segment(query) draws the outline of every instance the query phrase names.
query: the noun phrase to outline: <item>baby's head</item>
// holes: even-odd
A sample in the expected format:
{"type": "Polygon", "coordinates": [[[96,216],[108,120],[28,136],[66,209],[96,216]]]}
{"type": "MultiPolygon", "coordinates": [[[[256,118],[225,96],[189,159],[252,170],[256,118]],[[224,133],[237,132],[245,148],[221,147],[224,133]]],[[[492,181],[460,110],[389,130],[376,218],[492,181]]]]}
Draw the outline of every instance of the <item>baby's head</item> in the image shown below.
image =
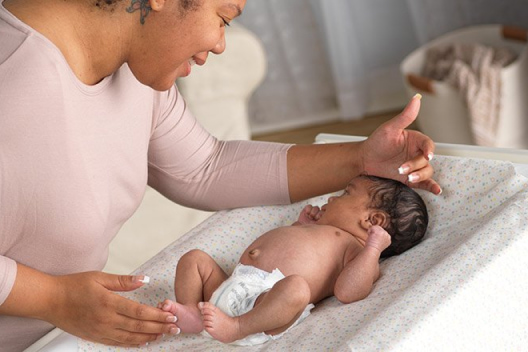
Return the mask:
{"type": "Polygon", "coordinates": [[[344,229],[364,242],[368,237],[368,229],[374,225],[382,226],[391,236],[391,245],[381,253],[381,257],[388,257],[402,253],[419,243],[425,234],[428,223],[428,215],[426,206],[421,197],[410,187],[398,181],[371,176],[358,176],[350,181],[342,195],[329,197],[327,204],[323,205],[321,216],[317,224],[326,225],[332,225],[344,229]]]}
{"type": "Polygon", "coordinates": [[[382,258],[400,254],[411,248],[420,242],[425,235],[428,224],[428,214],[426,206],[423,200],[418,193],[408,186],[398,181],[372,176],[360,176],[365,177],[369,180],[368,191],[371,201],[367,208],[376,210],[386,214],[386,220],[381,225],[391,236],[391,245],[382,252],[381,256],[382,258]]]}

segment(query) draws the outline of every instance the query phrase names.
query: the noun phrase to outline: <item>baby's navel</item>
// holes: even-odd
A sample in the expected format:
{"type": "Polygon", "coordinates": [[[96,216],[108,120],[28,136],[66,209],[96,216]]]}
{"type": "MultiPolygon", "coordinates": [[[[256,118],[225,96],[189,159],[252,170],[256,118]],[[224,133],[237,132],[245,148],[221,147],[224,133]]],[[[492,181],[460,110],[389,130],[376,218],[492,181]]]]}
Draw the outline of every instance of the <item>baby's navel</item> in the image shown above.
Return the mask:
{"type": "Polygon", "coordinates": [[[258,255],[260,251],[256,248],[253,249],[248,253],[251,258],[256,258],[258,255]]]}

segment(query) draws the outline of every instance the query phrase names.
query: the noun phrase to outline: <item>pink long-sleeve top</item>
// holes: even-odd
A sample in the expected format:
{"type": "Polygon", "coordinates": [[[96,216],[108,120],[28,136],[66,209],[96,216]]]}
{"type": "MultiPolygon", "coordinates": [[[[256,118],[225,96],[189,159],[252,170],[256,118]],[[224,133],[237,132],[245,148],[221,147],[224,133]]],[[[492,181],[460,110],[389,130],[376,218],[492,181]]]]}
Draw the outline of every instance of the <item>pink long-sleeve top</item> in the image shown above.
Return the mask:
{"type": "MultiPolygon", "coordinates": [[[[147,183],[175,202],[188,206],[211,210],[261,204],[289,204],[286,165],[287,145],[241,141],[219,142],[198,124],[175,87],[165,92],[158,92],[139,83],[126,65],[94,86],[87,86],[76,78],[60,51],[47,39],[20,21],[0,4],[0,306],[8,298],[15,281],[18,263],[55,275],[103,269],[108,255],[108,245],[123,224],[137,209],[142,199],[147,183]]],[[[0,351],[20,351],[52,329],[50,324],[38,320],[0,315],[0,351]]]]}

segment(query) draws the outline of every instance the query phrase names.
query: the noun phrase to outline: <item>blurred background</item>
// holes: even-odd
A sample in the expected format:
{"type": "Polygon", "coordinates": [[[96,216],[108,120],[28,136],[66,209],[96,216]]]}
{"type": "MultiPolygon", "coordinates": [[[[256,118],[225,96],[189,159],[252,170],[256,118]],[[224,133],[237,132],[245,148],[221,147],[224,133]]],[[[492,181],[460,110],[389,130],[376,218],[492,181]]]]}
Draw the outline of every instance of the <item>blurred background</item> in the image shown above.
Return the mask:
{"type": "MultiPolygon", "coordinates": [[[[261,136],[272,138],[274,134],[322,124],[333,124],[337,121],[356,121],[372,116],[378,116],[399,111],[407,101],[399,66],[406,55],[431,40],[456,29],[475,25],[496,23],[528,27],[528,0],[295,0],[248,0],[242,15],[237,21],[257,35],[264,45],[267,61],[267,71],[264,80],[251,97],[248,110],[251,133],[257,139],[261,136]]],[[[375,125],[386,118],[379,118],[375,125]]]]}

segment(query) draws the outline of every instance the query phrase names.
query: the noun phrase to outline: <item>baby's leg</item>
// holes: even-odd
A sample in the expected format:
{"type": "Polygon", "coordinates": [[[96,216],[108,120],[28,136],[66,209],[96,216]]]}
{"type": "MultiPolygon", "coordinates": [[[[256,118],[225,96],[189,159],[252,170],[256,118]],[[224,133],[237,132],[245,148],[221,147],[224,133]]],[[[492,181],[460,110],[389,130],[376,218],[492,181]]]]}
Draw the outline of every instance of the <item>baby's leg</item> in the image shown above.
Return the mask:
{"type": "Polygon", "coordinates": [[[293,275],[285,278],[275,284],[271,290],[261,295],[258,299],[253,309],[247,313],[237,317],[230,317],[209,302],[205,302],[200,304],[205,330],[213,337],[222,342],[227,343],[235,341],[256,333],[264,332],[270,335],[278,334],[284,331],[296,321],[310,302],[311,293],[307,283],[301,276],[293,275]]]}
{"type": "Polygon", "coordinates": [[[198,303],[209,299],[214,291],[228,277],[225,273],[211,257],[205,252],[198,250],[193,250],[182,256],[177,266],[174,286],[177,303],[166,299],[160,306],[163,310],[172,312],[178,319],[177,324],[183,333],[197,333],[203,331],[203,324],[201,312],[198,307],[198,303]]]}

